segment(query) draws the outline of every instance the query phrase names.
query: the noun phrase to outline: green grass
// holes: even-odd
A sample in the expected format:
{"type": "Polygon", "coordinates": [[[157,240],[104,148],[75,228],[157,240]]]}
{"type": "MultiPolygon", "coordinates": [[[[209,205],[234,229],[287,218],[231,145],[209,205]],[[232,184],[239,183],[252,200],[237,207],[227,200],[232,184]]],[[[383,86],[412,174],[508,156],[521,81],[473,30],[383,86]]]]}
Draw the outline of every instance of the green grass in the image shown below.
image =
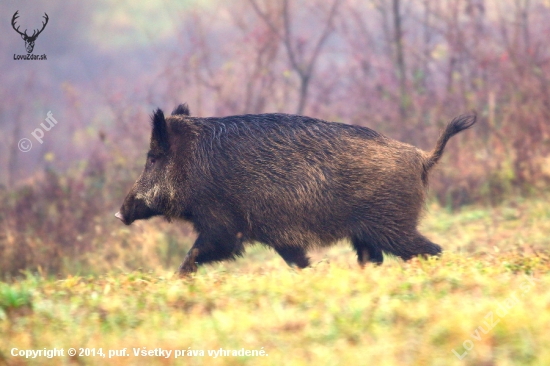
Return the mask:
{"type": "Polygon", "coordinates": [[[29,273],[0,284],[0,365],[85,364],[158,365],[186,364],[195,365],[406,365],[550,365],[550,258],[548,254],[550,210],[544,201],[531,200],[492,208],[473,207],[454,214],[433,205],[424,219],[421,231],[447,250],[440,259],[402,261],[387,257],[383,266],[359,268],[348,245],[338,245],[325,252],[313,253],[314,266],[301,271],[290,269],[276,255],[260,246],[251,247],[245,258],[232,262],[202,267],[197,275],[187,280],[172,279],[172,269],[155,268],[151,271],[68,277],[59,280],[29,273]],[[28,350],[63,348],[66,354],[69,347],[102,349],[106,357],[94,356],[25,359],[11,356],[11,349],[28,350]],[[211,357],[207,351],[220,350],[263,350],[267,355],[262,357],[242,356],[211,357]],[[133,348],[172,350],[171,358],[134,356],[133,348]],[[176,351],[203,350],[205,356],[173,356],[176,351]],[[108,351],[125,349],[130,355],[108,359],[108,351]],[[453,351],[464,356],[460,361],[453,351]]]}

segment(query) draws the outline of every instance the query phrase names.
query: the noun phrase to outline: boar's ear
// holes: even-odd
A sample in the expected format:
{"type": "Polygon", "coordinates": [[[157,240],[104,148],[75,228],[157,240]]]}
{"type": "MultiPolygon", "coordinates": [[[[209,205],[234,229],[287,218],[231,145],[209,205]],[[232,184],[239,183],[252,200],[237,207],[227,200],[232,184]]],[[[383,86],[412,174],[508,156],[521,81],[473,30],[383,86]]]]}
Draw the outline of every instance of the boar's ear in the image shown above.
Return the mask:
{"type": "Polygon", "coordinates": [[[150,149],[155,152],[167,154],[169,150],[169,143],[167,125],[164,115],[161,109],[157,109],[154,113],[152,117],[152,133],[150,145],[150,149]]]}
{"type": "Polygon", "coordinates": [[[178,105],[171,113],[172,116],[177,115],[181,115],[190,116],[190,111],[188,106],[186,103],[178,105]]]}

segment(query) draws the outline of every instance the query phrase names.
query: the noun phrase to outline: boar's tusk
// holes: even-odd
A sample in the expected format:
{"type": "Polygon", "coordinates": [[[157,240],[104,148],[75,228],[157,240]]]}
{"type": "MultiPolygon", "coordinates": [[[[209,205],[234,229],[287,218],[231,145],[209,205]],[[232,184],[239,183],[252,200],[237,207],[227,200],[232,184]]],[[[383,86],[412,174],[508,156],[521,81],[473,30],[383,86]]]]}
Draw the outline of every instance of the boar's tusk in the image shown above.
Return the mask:
{"type": "Polygon", "coordinates": [[[119,212],[118,211],[115,215],[115,217],[119,219],[124,222],[124,218],[122,214],[119,212]]]}

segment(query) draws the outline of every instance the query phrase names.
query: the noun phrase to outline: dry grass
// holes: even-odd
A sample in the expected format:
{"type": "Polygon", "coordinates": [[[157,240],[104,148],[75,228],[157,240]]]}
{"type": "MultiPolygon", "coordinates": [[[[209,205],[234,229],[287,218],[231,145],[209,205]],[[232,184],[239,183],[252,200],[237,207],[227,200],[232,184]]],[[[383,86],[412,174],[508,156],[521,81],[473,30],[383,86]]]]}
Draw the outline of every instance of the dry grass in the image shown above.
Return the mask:
{"type": "MultiPolygon", "coordinates": [[[[69,276],[59,280],[30,273],[0,284],[0,364],[57,364],[61,363],[143,365],[157,364],[260,365],[354,365],[367,364],[390,365],[412,364],[423,365],[488,365],[549,364],[550,324],[550,258],[547,253],[550,210],[543,200],[527,200],[490,209],[474,207],[452,214],[435,206],[430,208],[423,224],[423,232],[448,250],[440,260],[413,260],[407,264],[389,257],[383,266],[359,269],[347,245],[336,246],[327,252],[314,253],[315,266],[302,271],[291,270],[273,253],[259,246],[252,247],[246,257],[235,262],[203,267],[193,279],[181,280],[172,278],[172,269],[155,262],[144,272],[115,270],[103,275],[69,276]],[[105,356],[24,359],[9,355],[13,347],[20,349],[67,348],[101,348],[105,356]],[[212,358],[207,350],[259,350],[263,347],[268,357],[231,356],[212,358]],[[133,348],[173,350],[170,358],[133,356],[133,348]],[[204,350],[205,356],[184,356],[174,359],[174,350],[204,350]],[[108,351],[126,348],[129,356],[108,359],[108,351]],[[465,346],[471,348],[461,362],[453,352],[465,354],[465,346]]],[[[145,248],[142,255],[151,255],[152,250],[145,248]]],[[[140,228],[149,236],[146,225],[140,228]]]]}

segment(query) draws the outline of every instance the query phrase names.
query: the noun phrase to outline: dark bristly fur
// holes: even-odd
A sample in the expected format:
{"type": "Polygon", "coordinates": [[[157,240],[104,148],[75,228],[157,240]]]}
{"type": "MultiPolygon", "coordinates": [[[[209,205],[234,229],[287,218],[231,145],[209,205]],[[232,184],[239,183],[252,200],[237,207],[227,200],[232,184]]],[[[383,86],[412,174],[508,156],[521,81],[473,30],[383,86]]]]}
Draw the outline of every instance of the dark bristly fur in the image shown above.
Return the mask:
{"type": "Polygon", "coordinates": [[[471,127],[475,124],[476,120],[476,115],[463,115],[455,118],[449,123],[445,130],[443,130],[438,140],[434,149],[431,153],[430,157],[425,165],[426,167],[426,171],[429,171],[438,161],[441,157],[446,144],[450,138],[458,133],[471,127]]]}
{"type": "Polygon", "coordinates": [[[185,103],[179,105],[172,111],[171,116],[180,115],[190,116],[190,111],[188,105],[185,103]]]}
{"type": "Polygon", "coordinates": [[[117,217],[128,225],[137,220],[162,215],[169,219],[182,219],[192,222],[199,236],[179,270],[182,275],[196,270],[196,264],[232,259],[243,254],[247,243],[259,242],[273,248],[288,263],[302,268],[309,265],[307,250],[315,246],[325,246],[345,238],[350,238],[361,266],[370,261],[381,265],[384,251],[407,260],[418,255],[438,255],[442,249],[417,232],[417,224],[424,204],[428,171],[437,163],[449,138],[475,123],[475,116],[461,116],[451,121],[438,140],[435,149],[430,153],[388,138],[368,128],[324,121],[302,116],[279,114],[244,115],[219,118],[190,118],[188,106],[180,104],[166,120],[160,109],[154,113],[151,145],[144,171],[126,198],[117,217]]]}
{"type": "Polygon", "coordinates": [[[424,165],[424,170],[422,174],[422,179],[425,185],[427,185],[428,174],[431,168],[438,162],[449,139],[453,136],[464,130],[468,129],[474,125],[477,118],[475,114],[473,115],[462,115],[454,118],[441,133],[436,143],[436,145],[430,154],[429,157],[424,165]]]}

